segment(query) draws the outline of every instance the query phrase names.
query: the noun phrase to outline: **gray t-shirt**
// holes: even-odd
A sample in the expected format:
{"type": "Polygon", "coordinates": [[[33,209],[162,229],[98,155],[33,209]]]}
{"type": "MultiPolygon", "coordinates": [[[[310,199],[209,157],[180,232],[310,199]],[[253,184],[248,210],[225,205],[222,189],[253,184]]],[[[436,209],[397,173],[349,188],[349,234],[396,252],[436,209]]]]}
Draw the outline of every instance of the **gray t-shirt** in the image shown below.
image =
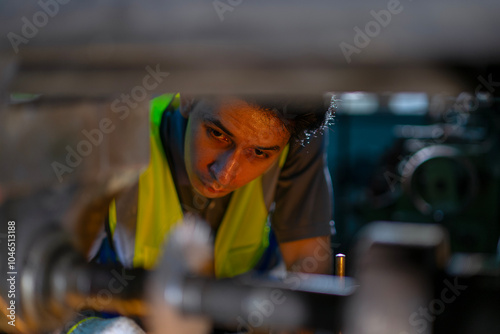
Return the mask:
{"type": "MultiPolygon", "coordinates": [[[[330,235],[330,221],[332,217],[332,206],[331,183],[328,171],[326,167],[326,141],[323,136],[317,136],[304,146],[299,144],[291,145],[285,164],[280,171],[277,162],[263,177],[263,188],[265,201],[270,213],[271,226],[279,242],[287,242],[314,237],[330,235]]],[[[191,186],[188,178],[184,161],[184,143],[187,121],[178,111],[165,111],[161,124],[160,131],[163,147],[171,168],[183,211],[198,215],[204,219],[217,231],[232,194],[220,198],[210,199],[199,195],[191,186]]]]}

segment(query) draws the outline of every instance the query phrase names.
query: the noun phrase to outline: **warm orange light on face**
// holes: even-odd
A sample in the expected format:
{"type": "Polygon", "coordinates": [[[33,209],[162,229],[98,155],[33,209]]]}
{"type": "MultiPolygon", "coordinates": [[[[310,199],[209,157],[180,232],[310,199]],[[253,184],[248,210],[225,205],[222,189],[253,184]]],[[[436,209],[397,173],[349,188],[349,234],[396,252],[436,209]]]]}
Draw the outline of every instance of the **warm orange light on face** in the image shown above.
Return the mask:
{"type": "Polygon", "coordinates": [[[186,134],[184,153],[187,171],[191,184],[201,195],[211,198],[222,197],[239,188],[261,175],[271,167],[277,160],[281,152],[286,145],[290,137],[279,119],[241,100],[235,99],[227,99],[223,101],[200,101],[190,113],[186,134]]]}

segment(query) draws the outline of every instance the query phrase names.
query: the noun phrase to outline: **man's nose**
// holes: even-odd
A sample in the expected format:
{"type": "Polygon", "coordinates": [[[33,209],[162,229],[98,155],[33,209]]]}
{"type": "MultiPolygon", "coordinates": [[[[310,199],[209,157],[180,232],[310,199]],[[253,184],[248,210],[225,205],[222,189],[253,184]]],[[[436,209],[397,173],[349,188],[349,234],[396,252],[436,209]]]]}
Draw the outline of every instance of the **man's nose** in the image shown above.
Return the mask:
{"type": "Polygon", "coordinates": [[[224,187],[229,185],[235,178],[238,172],[239,164],[235,152],[226,152],[220,155],[216,160],[210,167],[210,171],[211,175],[217,182],[219,184],[224,187]]]}

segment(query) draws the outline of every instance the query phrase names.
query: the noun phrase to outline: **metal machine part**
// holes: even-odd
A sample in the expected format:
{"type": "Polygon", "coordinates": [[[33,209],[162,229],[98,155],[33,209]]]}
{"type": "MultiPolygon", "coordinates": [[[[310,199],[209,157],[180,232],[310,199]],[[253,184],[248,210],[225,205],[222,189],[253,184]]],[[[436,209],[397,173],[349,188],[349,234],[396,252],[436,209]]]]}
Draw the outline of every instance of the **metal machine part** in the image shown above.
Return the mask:
{"type": "Polygon", "coordinates": [[[496,253],[500,232],[498,202],[500,197],[499,156],[499,127],[500,123],[499,100],[491,96],[462,94],[458,97],[446,96],[431,96],[429,101],[437,101],[435,106],[429,106],[428,114],[412,121],[398,120],[396,125],[392,125],[393,135],[386,137],[389,148],[377,154],[377,163],[367,167],[371,169],[369,181],[356,186],[367,195],[357,203],[358,213],[352,213],[350,224],[354,222],[360,226],[375,220],[386,220],[431,223],[439,223],[449,231],[452,252],[483,252],[492,254],[496,253]]]}
{"type": "Polygon", "coordinates": [[[0,56],[17,59],[19,71],[9,85],[10,91],[38,92],[58,96],[101,96],[127,90],[141,82],[148,66],[154,71],[158,69],[170,75],[155,88],[155,92],[180,91],[195,93],[295,93],[334,91],[417,91],[458,93],[465,90],[474,91],[477,85],[476,67],[498,64],[500,50],[494,32],[500,30],[495,14],[500,5],[491,2],[457,3],[451,0],[423,1],[416,3],[395,3],[394,14],[389,14],[387,1],[376,2],[365,0],[341,3],[319,0],[302,3],[255,1],[251,2],[235,1],[229,4],[216,2],[153,1],[148,4],[114,0],[103,7],[99,1],[75,2],[55,2],[50,8],[58,14],[46,18],[51,22],[41,27],[33,25],[33,17],[47,15],[37,3],[27,5],[15,3],[3,4],[0,13],[1,30],[9,33],[0,43],[0,56]]]}
{"type": "Polygon", "coordinates": [[[356,266],[358,268],[363,268],[363,262],[367,259],[370,251],[376,249],[377,245],[385,246],[404,247],[420,249],[429,251],[428,256],[432,266],[436,268],[445,268],[450,255],[449,252],[449,238],[446,230],[438,225],[429,225],[413,223],[389,222],[373,222],[366,227],[360,234],[357,249],[358,254],[357,258],[359,262],[356,266]]]}
{"type": "Polygon", "coordinates": [[[335,265],[336,271],[335,269],[335,274],[340,277],[344,277],[345,275],[345,255],[343,254],[336,254],[335,261],[335,265]]]}
{"type": "Polygon", "coordinates": [[[478,178],[476,170],[472,164],[459,149],[451,146],[439,145],[435,145],[421,149],[408,160],[403,168],[403,187],[411,198],[415,206],[421,213],[426,215],[431,214],[439,210],[441,214],[458,213],[467,208],[468,204],[477,196],[478,186],[478,178]],[[458,196],[462,196],[462,198],[455,198],[458,196]]]}
{"type": "Polygon", "coordinates": [[[69,308],[64,294],[58,290],[71,291],[71,275],[78,271],[75,262],[77,258],[84,258],[100,230],[111,198],[122,189],[136,181],[141,170],[148,162],[148,102],[137,103],[135,108],[129,108],[126,117],[110,108],[114,99],[84,99],[78,98],[54,99],[35,96],[24,101],[9,104],[0,110],[0,160],[0,245],[0,297],[3,303],[16,302],[16,327],[0,325],[1,330],[9,331],[14,330],[31,331],[54,326],[67,318],[69,308]],[[8,270],[7,244],[3,238],[7,233],[7,221],[15,224],[15,270],[8,270]],[[16,293],[10,293],[9,272],[14,272],[16,293]],[[54,304],[47,305],[46,295],[51,297],[54,304]]]}
{"type": "MultiPolygon", "coordinates": [[[[172,319],[174,312],[180,312],[176,317],[195,316],[200,323],[205,319],[205,326],[199,326],[197,333],[202,333],[207,330],[209,321],[225,328],[241,331],[242,329],[253,330],[275,329],[292,330],[303,328],[322,329],[334,331],[341,329],[343,316],[343,306],[348,296],[354,293],[355,287],[353,279],[301,274],[290,274],[282,280],[274,280],[244,276],[231,279],[216,280],[206,276],[194,275],[194,273],[204,267],[199,255],[199,251],[206,250],[200,254],[212,254],[208,227],[201,222],[186,222],[173,233],[167,245],[159,268],[152,278],[150,294],[155,303],[163,312],[157,313],[153,322],[157,330],[161,329],[169,333],[183,332],[182,327],[162,327],[165,311],[172,319]]],[[[182,319],[174,323],[183,323],[182,319]]],[[[206,262],[211,259],[206,257],[206,262]]]]}
{"type": "Polygon", "coordinates": [[[67,237],[61,232],[54,231],[43,233],[38,241],[33,244],[29,257],[21,278],[21,295],[24,317],[31,328],[40,330],[57,328],[70,321],[78,310],[91,309],[120,312],[125,315],[144,315],[143,281],[145,276],[144,270],[126,270],[122,268],[104,267],[88,264],[74,248],[67,237]],[[108,297],[113,291],[113,298],[108,297]],[[122,284],[126,284],[127,288],[123,288],[122,284]],[[122,282],[118,279],[127,280],[122,282]],[[103,303],[104,296],[107,297],[103,303]]]}
{"type": "MultiPolygon", "coordinates": [[[[408,320],[412,313],[421,305],[427,305],[432,298],[433,280],[433,272],[439,268],[444,268],[448,259],[449,246],[446,233],[441,227],[428,225],[391,222],[376,222],[369,225],[361,232],[357,248],[356,277],[360,285],[359,291],[349,302],[347,309],[347,327],[344,333],[371,334],[385,334],[416,333],[414,328],[408,320]]],[[[431,333],[430,325],[418,333],[431,333]]]]}
{"type": "Polygon", "coordinates": [[[4,131],[0,131],[0,158],[3,162],[0,166],[0,205],[5,201],[1,211],[6,213],[5,219],[12,220],[17,219],[20,228],[24,228],[25,220],[34,220],[33,226],[42,226],[46,220],[59,221],[70,234],[81,253],[86,254],[102,225],[103,215],[110,200],[118,192],[136,181],[140,172],[149,162],[148,112],[150,104],[147,100],[135,103],[134,108],[116,109],[113,98],[84,99],[80,98],[56,99],[37,96],[27,102],[11,103],[0,111],[0,123],[4,131]],[[26,205],[37,207],[40,209],[15,207],[17,202],[26,205]]]}
{"type": "Polygon", "coordinates": [[[18,298],[17,324],[26,331],[45,331],[57,329],[66,329],[79,310],[92,310],[118,312],[124,315],[145,315],[144,280],[147,273],[143,270],[127,270],[118,267],[114,268],[88,264],[78,251],[74,247],[68,235],[56,224],[46,226],[37,232],[37,238],[25,249],[26,255],[25,262],[17,274],[18,298]]]}

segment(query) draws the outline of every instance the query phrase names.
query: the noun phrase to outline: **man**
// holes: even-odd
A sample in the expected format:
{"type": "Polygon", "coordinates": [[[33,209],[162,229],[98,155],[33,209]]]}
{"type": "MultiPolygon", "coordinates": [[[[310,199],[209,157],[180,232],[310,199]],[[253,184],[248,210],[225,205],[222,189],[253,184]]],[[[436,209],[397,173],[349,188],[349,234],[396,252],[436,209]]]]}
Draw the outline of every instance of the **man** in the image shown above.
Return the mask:
{"type": "Polygon", "coordinates": [[[283,260],[288,270],[326,274],[331,273],[331,258],[329,250],[331,209],[331,185],[325,163],[325,142],[321,134],[332,116],[331,108],[327,111],[284,101],[260,101],[247,97],[191,98],[187,96],[164,95],[153,100],[151,114],[151,160],[147,169],[140,177],[138,184],[117,197],[111,206],[107,228],[108,235],[100,250],[101,262],[111,253],[123,266],[153,268],[161,252],[162,245],[171,228],[187,213],[198,215],[209,223],[215,234],[214,257],[214,272],[217,277],[233,277],[262,265],[269,245],[270,229],[276,236],[283,260]]]}
{"type": "MultiPolygon", "coordinates": [[[[330,116],[317,110],[293,110],[293,106],[280,101],[261,102],[233,97],[197,99],[168,95],[155,99],[152,106],[151,163],[135,188],[117,198],[118,219],[111,219],[112,239],[120,261],[128,267],[154,267],[165,236],[185,212],[196,214],[208,221],[216,233],[215,254],[215,266],[217,277],[235,276],[253,268],[266,248],[268,231],[266,223],[269,210],[272,229],[278,240],[283,259],[288,269],[299,268],[302,260],[313,255],[315,249],[329,244],[331,210],[330,183],[324,160],[324,142],[321,136],[311,139],[309,143],[301,142],[312,133],[321,131],[330,116]],[[240,254],[225,254],[236,248],[240,254]],[[230,227],[246,224],[252,226],[238,226],[237,232],[230,227]],[[241,242],[229,239],[245,238],[241,242]]],[[[315,273],[330,273],[332,259],[326,258],[316,264],[315,273]]]]}

